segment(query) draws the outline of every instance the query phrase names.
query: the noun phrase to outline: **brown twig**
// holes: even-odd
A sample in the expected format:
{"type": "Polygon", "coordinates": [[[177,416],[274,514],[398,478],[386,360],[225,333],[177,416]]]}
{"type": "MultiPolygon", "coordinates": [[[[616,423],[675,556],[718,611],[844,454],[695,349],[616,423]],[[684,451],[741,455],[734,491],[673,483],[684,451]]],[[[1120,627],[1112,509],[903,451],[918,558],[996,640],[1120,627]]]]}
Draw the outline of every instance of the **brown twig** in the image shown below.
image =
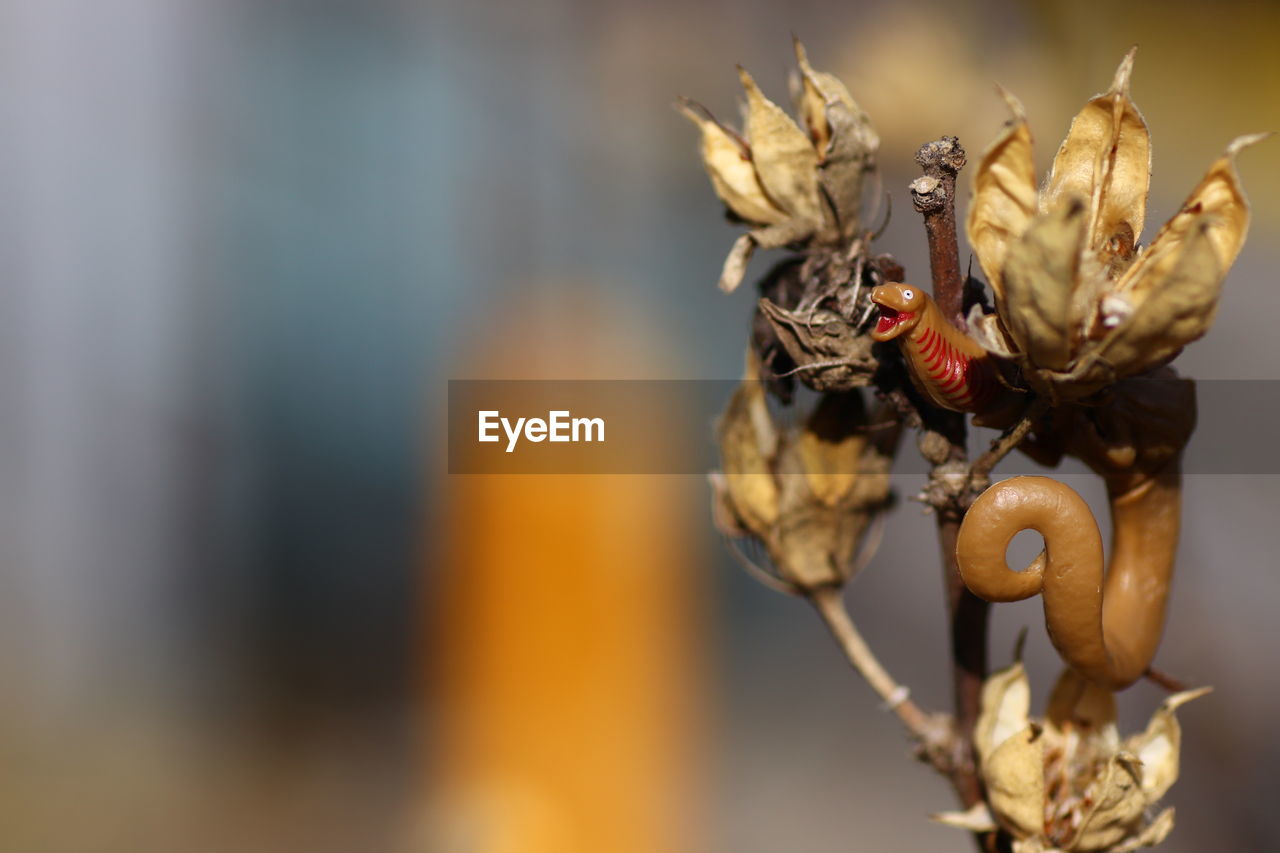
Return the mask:
{"type": "Polygon", "coordinates": [[[895,713],[918,744],[921,757],[944,774],[950,774],[953,734],[949,718],[945,715],[928,714],[909,698],[908,689],[893,679],[876,658],[856,628],[844,604],[841,587],[825,586],[808,592],[809,599],[836,640],[848,661],[879,696],[887,708],[895,713]]]}
{"type": "Polygon", "coordinates": [[[923,215],[928,237],[931,275],[934,291],[934,299],[946,317],[963,331],[968,329],[963,313],[964,278],[960,269],[955,212],[955,190],[957,174],[966,163],[966,156],[956,137],[944,137],[920,147],[915,159],[925,173],[910,184],[914,208],[923,215]]]}
{"type": "Polygon", "coordinates": [[[1025,439],[1035,424],[1048,408],[1048,402],[1043,399],[1037,399],[1027,408],[1020,420],[991,443],[991,447],[974,462],[970,470],[970,489],[973,497],[985,490],[990,482],[990,475],[996,465],[1025,439]]]}
{"type": "MultiPolygon", "coordinates": [[[[921,450],[934,466],[931,476],[930,503],[935,507],[949,617],[956,727],[951,780],[964,806],[969,807],[983,800],[971,735],[979,713],[981,688],[987,673],[987,639],[990,604],[970,594],[961,579],[955,557],[955,544],[973,472],[967,467],[966,434],[963,416],[948,414],[930,419],[933,434],[921,433],[921,450]],[[959,468],[965,476],[955,476],[959,468]]],[[[963,314],[964,278],[961,274],[955,213],[955,178],[965,162],[965,154],[956,137],[946,137],[922,146],[915,158],[925,173],[910,185],[914,206],[923,216],[928,238],[934,299],[950,322],[966,330],[963,314]]],[[[978,839],[980,849],[992,846],[994,839],[978,839]]]]}
{"type": "Polygon", "coordinates": [[[1185,683],[1153,667],[1149,666],[1144,674],[1148,680],[1165,690],[1171,693],[1183,692],[1188,689],[1185,683]]]}

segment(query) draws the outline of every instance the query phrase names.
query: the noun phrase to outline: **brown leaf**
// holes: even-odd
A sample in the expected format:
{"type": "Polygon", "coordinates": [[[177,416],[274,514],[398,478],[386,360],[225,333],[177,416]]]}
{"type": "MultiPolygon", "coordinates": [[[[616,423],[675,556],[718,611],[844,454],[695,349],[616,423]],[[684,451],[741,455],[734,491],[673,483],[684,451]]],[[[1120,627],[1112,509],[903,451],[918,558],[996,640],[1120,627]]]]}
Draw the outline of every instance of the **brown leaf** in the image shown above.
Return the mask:
{"type": "Polygon", "coordinates": [[[974,174],[973,192],[966,224],[968,239],[996,296],[998,307],[1002,307],[1004,294],[1003,273],[1006,255],[1011,245],[1022,236],[1037,210],[1037,196],[1031,135],[1022,106],[1013,96],[1002,91],[1014,115],[1002,134],[985,152],[974,174]]]}
{"type": "Polygon", "coordinates": [[[819,178],[824,194],[834,208],[834,224],[840,234],[847,238],[855,235],[859,228],[864,178],[874,169],[879,140],[868,115],[854,102],[846,87],[833,75],[813,70],[802,45],[797,38],[795,42],[797,61],[801,72],[797,77],[797,101],[800,112],[809,130],[819,157],[819,178]]]}
{"type": "Polygon", "coordinates": [[[1142,302],[1104,338],[1097,348],[1098,355],[1110,365],[1117,376],[1132,376],[1167,362],[1188,343],[1204,335],[1212,325],[1225,272],[1210,236],[1212,223],[1202,214],[1181,240],[1175,256],[1171,251],[1172,265],[1160,270],[1162,276],[1151,283],[1142,302]]]}
{"type": "Polygon", "coordinates": [[[797,366],[807,370],[805,385],[820,391],[840,391],[869,385],[879,363],[872,353],[872,342],[868,336],[856,334],[851,325],[840,316],[826,310],[798,313],[781,308],[763,297],[758,303],[760,309],[773,328],[780,343],[797,366]]]}

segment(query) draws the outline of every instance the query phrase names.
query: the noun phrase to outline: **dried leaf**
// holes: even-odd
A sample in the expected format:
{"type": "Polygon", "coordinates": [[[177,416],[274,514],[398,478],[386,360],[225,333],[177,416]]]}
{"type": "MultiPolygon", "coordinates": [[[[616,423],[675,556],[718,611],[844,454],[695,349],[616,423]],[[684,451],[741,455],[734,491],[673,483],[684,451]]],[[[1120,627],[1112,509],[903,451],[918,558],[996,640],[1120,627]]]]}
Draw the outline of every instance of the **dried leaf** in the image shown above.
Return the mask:
{"type": "Polygon", "coordinates": [[[788,215],[768,199],[760,182],[746,142],[716,121],[703,107],[687,99],[681,99],[678,103],[679,111],[701,130],[701,152],[704,166],[719,198],[738,216],[750,222],[773,224],[783,221],[788,215]]]}
{"type": "Polygon", "coordinates": [[[1040,728],[1030,723],[1022,730],[1000,743],[986,761],[983,775],[987,785],[988,802],[994,815],[1010,832],[1021,838],[1034,836],[1043,831],[1045,812],[1045,788],[1043,747],[1040,728]]]}
{"type": "Polygon", "coordinates": [[[1037,211],[1037,196],[1031,135],[1022,106],[1013,96],[1002,91],[1014,115],[1002,134],[985,152],[974,174],[973,193],[966,222],[968,239],[996,296],[998,306],[1002,307],[1004,295],[1003,274],[1006,253],[1011,245],[1022,236],[1037,211]]]}
{"type": "Polygon", "coordinates": [[[801,369],[807,370],[805,381],[808,386],[820,391],[842,391],[869,385],[879,363],[872,354],[872,343],[867,335],[857,335],[849,323],[834,313],[824,310],[799,314],[782,308],[763,297],[757,305],[772,327],[786,352],[801,369]]]}
{"type": "Polygon", "coordinates": [[[810,139],[781,108],[765,97],[748,72],[739,67],[740,78],[747,95],[746,134],[760,182],[771,201],[791,216],[817,226],[822,220],[817,177],[818,155],[810,139]]]}
{"type": "Polygon", "coordinates": [[[1129,95],[1129,83],[1136,47],[1127,53],[1118,68],[1109,91],[1090,100],[1074,119],[1067,136],[1058,151],[1041,197],[1041,209],[1047,211],[1073,197],[1085,199],[1088,205],[1089,244],[1098,251],[1103,264],[1123,268],[1133,256],[1143,226],[1150,174],[1151,156],[1150,138],[1145,122],[1129,95]]]}
{"type": "Polygon", "coordinates": [[[1085,802],[1093,802],[1093,807],[1084,813],[1079,830],[1065,846],[1072,850],[1091,851],[1107,850],[1131,835],[1140,823],[1147,804],[1141,785],[1141,764],[1133,754],[1119,753],[1111,758],[1102,772],[1093,782],[1085,794],[1085,802]]]}
{"type": "Polygon", "coordinates": [[[825,158],[832,134],[826,113],[828,99],[832,96],[839,97],[841,90],[848,101],[853,101],[842,83],[831,75],[825,74],[820,78],[809,63],[806,50],[798,37],[792,37],[799,73],[793,73],[791,80],[793,98],[802,121],[809,133],[820,162],[825,158]],[[825,82],[827,90],[822,89],[825,82]]]}
{"type": "Polygon", "coordinates": [[[974,736],[975,747],[980,761],[985,763],[987,759],[1003,742],[1029,725],[1030,687],[1023,664],[1018,660],[1012,665],[990,675],[983,684],[980,706],[981,712],[975,725],[974,736]]]}
{"type": "Polygon", "coordinates": [[[711,507],[713,524],[723,535],[734,538],[752,535],[752,531],[744,525],[738,515],[728,491],[727,480],[722,472],[713,472],[707,477],[712,490],[712,498],[711,507]]]}
{"type": "Polygon", "coordinates": [[[1178,777],[1181,733],[1175,712],[1180,706],[1211,691],[1208,687],[1177,693],[1167,698],[1152,717],[1143,733],[1127,739],[1125,747],[1138,756],[1142,764],[1141,785],[1148,801],[1153,803],[1162,798],[1178,777]]]}
{"type": "Polygon", "coordinates": [[[1010,334],[1022,353],[1041,369],[1064,370],[1072,358],[1073,328],[1071,312],[1073,292],[1079,276],[1086,222],[1086,211],[1079,199],[1073,199],[1038,216],[1032,221],[1021,239],[1010,247],[1004,266],[1005,307],[1000,313],[1010,334]]]}

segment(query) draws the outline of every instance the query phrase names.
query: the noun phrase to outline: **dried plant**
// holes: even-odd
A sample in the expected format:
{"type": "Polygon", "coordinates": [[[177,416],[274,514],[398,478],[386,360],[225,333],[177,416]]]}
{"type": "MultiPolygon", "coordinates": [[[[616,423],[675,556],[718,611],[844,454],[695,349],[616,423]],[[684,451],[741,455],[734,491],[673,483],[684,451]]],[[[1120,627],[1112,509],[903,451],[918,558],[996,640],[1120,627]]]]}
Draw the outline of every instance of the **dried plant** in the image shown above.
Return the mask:
{"type": "Polygon", "coordinates": [[[923,173],[909,189],[928,236],[932,293],[908,283],[894,258],[875,253],[865,211],[881,153],[872,122],[837,79],[812,68],[798,40],[792,88],[799,124],[767,98],[744,70],[745,126],[741,136],[688,99],[677,106],[701,131],[703,163],[732,220],[748,226],[727,257],[719,286],[736,289],[756,248],[788,248],[794,253],[761,279],[745,379],[724,411],[719,430],[723,470],[712,476],[715,523],[732,541],[758,544],[742,552],[745,564],[763,583],[811,601],[852,664],[904,723],[921,758],[950,779],[964,808],[936,818],[970,831],[983,851],[1124,851],[1157,844],[1173,829],[1173,809],[1152,810],[1177,778],[1181,736],[1173,711],[1206,690],[1176,692],[1165,701],[1143,733],[1121,741],[1116,729],[1114,692],[1145,676],[1174,691],[1177,683],[1149,668],[1162,634],[1181,516],[1181,455],[1195,425],[1195,383],[1177,376],[1167,363],[1211,326],[1224,278],[1244,242],[1250,215],[1233,159],[1261,135],[1236,138],[1148,246],[1141,243],[1150,174],[1150,135],[1129,91],[1135,52],[1126,54],[1108,91],[1089,100],[1074,120],[1042,187],[1036,188],[1030,131],[1019,101],[1004,93],[1014,116],[975,168],[966,230],[989,287],[960,273],[955,207],[956,179],[967,158],[954,136],[927,143],[915,155],[923,173]],[[917,431],[917,449],[932,466],[919,498],[932,509],[944,555],[956,704],[951,714],[927,712],[881,666],[843,607],[842,587],[874,555],[877,521],[892,505],[888,477],[903,425],[917,431]],[[1029,718],[1030,686],[1021,662],[988,676],[987,629],[990,602],[1012,600],[1042,594],[1048,634],[1066,664],[1042,721],[1029,718]],[[991,470],[1014,448],[1047,465],[1076,456],[1105,480],[1114,532],[1108,565],[1093,514],[1076,492],[1048,477],[1016,477],[990,485],[991,470]],[[1025,571],[1013,573],[1004,562],[1007,545],[1024,528],[1042,533],[1045,549],[1025,571]],[[1004,430],[986,453],[970,461],[965,448],[966,416],[1004,430]],[[820,393],[808,415],[786,417],[797,381],[820,393]]]}

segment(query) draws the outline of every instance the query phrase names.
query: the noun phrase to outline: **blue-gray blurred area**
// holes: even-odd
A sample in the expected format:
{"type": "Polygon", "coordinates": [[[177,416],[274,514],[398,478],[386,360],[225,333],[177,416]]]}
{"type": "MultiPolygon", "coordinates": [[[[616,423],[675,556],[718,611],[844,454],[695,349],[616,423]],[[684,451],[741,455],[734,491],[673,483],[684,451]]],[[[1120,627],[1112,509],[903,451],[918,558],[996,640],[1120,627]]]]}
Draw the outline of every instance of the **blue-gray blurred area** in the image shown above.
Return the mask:
{"type": "MultiPolygon", "coordinates": [[[[881,246],[925,280],[924,238],[905,199],[916,145],[957,132],[974,160],[1005,118],[993,80],[1026,100],[1043,169],[1075,109],[1105,85],[1125,48],[1141,43],[1134,89],[1155,137],[1152,222],[1169,215],[1232,136],[1280,127],[1274,9],[1243,3],[1171,3],[1148,15],[1102,3],[716,3],[219,0],[17,0],[0,5],[0,272],[0,851],[392,850],[421,781],[419,724],[432,710],[418,683],[423,594],[447,568],[423,559],[440,533],[430,522],[450,499],[442,446],[446,379],[482,376],[487,332],[520,316],[571,317],[581,298],[604,297],[620,329],[648,338],[664,377],[736,377],[753,297],[713,286],[734,234],[698,163],[693,129],[670,109],[675,95],[695,96],[727,120],[736,112],[735,62],[748,66],[775,100],[784,100],[792,31],[805,38],[814,64],[842,75],[880,128],[892,217],[881,246]]],[[[947,789],[906,757],[905,743],[803,606],[756,587],[724,557],[710,565],[707,769],[698,818],[711,851],[962,849],[965,839],[924,819],[952,805],[947,789]]],[[[1184,559],[1161,665],[1218,693],[1188,707],[1183,780],[1173,791],[1181,823],[1166,849],[1274,849],[1280,830],[1270,802],[1280,758],[1274,727],[1280,677],[1265,657],[1280,639],[1272,612],[1280,594],[1271,535],[1280,487],[1274,477],[1199,477],[1189,481],[1184,559]]],[[[850,593],[855,616],[888,665],[930,707],[949,701],[932,521],[904,501],[876,561],[850,593]]],[[[1240,166],[1257,211],[1253,235],[1228,283],[1216,329],[1179,362],[1197,377],[1275,379],[1280,143],[1245,153],[1240,166]]],[[[998,613],[992,654],[1005,658],[1021,625],[1032,626],[1028,657],[1044,693],[1055,668],[1034,601],[998,613]]],[[[1137,727],[1161,694],[1144,684],[1122,700],[1127,727],[1137,727]]],[[[1080,489],[1100,508],[1101,487],[1080,477],[1080,489]]],[[[707,518],[704,550],[723,554],[707,518]]],[[[701,503],[705,481],[686,478],[701,503]]]]}

